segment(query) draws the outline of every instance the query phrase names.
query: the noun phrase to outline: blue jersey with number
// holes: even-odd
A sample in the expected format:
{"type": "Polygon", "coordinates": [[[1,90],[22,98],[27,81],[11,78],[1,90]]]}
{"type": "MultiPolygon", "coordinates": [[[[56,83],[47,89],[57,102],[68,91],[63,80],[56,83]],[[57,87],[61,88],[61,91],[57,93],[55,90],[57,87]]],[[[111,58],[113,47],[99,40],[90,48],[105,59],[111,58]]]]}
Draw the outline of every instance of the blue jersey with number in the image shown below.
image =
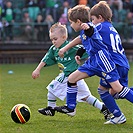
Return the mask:
{"type": "Polygon", "coordinates": [[[114,62],[115,62],[115,64],[126,68],[129,69],[129,64],[125,54],[124,48],[123,48],[120,37],[118,33],[110,22],[105,21],[103,22],[98,24],[96,27],[103,40],[102,40],[105,45],[106,43],[106,47],[107,46],[110,53],[112,57],[114,62]]]}
{"type": "MultiPolygon", "coordinates": [[[[94,32],[92,36],[90,37],[86,35],[84,30],[81,30],[80,34],[80,38],[85,49],[89,56],[89,58],[83,65],[78,68],[79,71],[87,73],[89,77],[96,75],[106,80],[108,81],[106,82],[111,82],[115,81],[119,79],[119,75],[117,71],[115,63],[114,63],[106,45],[102,42],[102,38],[96,28],[94,28],[94,32]]],[[[92,26],[92,23],[89,23],[87,24],[92,26]]]]}
{"type": "MultiPolygon", "coordinates": [[[[120,37],[118,33],[110,22],[105,21],[103,22],[98,24],[96,27],[103,40],[102,40],[106,46],[107,46],[109,51],[111,55],[113,60],[115,63],[117,67],[117,70],[119,74],[120,78],[119,77],[119,82],[124,86],[128,86],[128,76],[129,64],[125,54],[124,49],[122,45],[120,37]]],[[[112,87],[107,83],[107,81],[102,78],[101,77],[100,84],[101,85],[105,87],[108,88],[112,87]]]]}

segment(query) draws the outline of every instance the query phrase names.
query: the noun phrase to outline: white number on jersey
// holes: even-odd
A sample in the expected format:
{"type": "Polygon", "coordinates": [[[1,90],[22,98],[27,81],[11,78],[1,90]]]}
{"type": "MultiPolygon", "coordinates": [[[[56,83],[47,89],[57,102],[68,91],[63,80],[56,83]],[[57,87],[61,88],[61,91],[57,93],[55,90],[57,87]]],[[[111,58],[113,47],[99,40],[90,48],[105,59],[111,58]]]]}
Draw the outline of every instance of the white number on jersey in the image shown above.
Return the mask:
{"type": "Polygon", "coordinates": [[[115,35],[111,34],[110,33],[110,38],[113,51],[113,52],[123,54],[124,49],[123,49],[121,41],[121,40],[118,34],[115,35]],[[121,47],[122,49],[120,49],[120,45],[121,47]]]}

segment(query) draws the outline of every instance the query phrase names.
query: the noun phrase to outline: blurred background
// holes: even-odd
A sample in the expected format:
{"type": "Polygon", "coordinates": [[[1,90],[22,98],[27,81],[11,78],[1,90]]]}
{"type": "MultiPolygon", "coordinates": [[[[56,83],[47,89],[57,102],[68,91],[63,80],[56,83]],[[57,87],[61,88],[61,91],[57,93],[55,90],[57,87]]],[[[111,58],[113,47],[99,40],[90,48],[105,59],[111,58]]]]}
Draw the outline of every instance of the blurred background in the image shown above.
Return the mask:
{"type": "MultiPolygon", "coordinates": [[[[66,25],[68,30],[69,40],[71,40],[77,35],[70,26],[67,16],[68,9],[78,4],[84,4],[91,7],[101,0],[0,0],[0,64],[31,63],[38,63],[47,51],[50,46],[52,45],[49,39],[49,29],[51,25],[57,22],[61,22],[61,23],[66,25]]],[[[112,23],[119,33],[128,58],[131,63],[133,60],[133,0],[106,0],[110,6],[113,12],[112,23]]]]}

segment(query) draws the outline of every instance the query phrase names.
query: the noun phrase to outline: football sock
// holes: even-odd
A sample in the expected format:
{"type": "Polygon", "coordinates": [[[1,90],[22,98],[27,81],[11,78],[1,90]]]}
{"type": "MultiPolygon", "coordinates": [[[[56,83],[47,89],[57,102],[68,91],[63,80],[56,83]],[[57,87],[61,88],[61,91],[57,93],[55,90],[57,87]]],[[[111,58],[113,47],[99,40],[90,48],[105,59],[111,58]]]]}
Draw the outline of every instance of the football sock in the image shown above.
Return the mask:
{"type": "Polygon", "coordinates": [[[94,106],[95,107],[101,110],[103,105],[103,103],[101,102],[95,97],[91,95],[86,99],[86,101],[87,103],[94,106]]]}
{"type": "Polygon", "coordinates": [[[47,95],[48,101],[47,105],[48,103],[48,107],[49,106],[53,108],[56,107],[56,97],[50,92],[49,91],[47,95]]]}
{"type": "Polygon", "coordinates": [[[98,93],[99,93],[101,98],[105,105],[109,110],[115,117],[119,117],[121,114],[121,112],[114,99],[111,94],[110,94],[108,90],[101,90],[99,87],[98,89],[98,93]]]}
{"type": "Polygon", "coordinates": [[[75,109],[76,108],[76,104],[77,92],[78,91],[76,83],[72,83],[68,82],[67,91],[66,103],[68,108],[71,109],[75,109]]]}
{"type": "Polygon", "coordinates": [[[133,103],[133,91],[127,87],[123,87],[122,91],[120,92],[119,93],[119,97],[120,97],[124,98],[133,103]]]}
{"type": "MultiPolygon", "coordinates": [[[[114,99],[124,99],[124,97],[120,97],[119,93],[116,93],[113,95],[114,99]]],[[[128,88],[133,91],[133,87],[128,88]]]]}

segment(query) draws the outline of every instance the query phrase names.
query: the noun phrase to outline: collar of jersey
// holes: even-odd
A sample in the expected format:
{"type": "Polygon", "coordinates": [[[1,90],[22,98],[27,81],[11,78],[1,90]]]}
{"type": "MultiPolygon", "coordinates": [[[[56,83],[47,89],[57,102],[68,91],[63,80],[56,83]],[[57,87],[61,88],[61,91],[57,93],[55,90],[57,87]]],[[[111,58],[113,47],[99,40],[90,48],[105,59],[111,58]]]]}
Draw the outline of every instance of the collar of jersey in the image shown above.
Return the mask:
{"type": "Polygon", "coordinates": [[[66,40],[59,48],[60,49],[67,45],[67,44],[70,42],[66,40]]]}

